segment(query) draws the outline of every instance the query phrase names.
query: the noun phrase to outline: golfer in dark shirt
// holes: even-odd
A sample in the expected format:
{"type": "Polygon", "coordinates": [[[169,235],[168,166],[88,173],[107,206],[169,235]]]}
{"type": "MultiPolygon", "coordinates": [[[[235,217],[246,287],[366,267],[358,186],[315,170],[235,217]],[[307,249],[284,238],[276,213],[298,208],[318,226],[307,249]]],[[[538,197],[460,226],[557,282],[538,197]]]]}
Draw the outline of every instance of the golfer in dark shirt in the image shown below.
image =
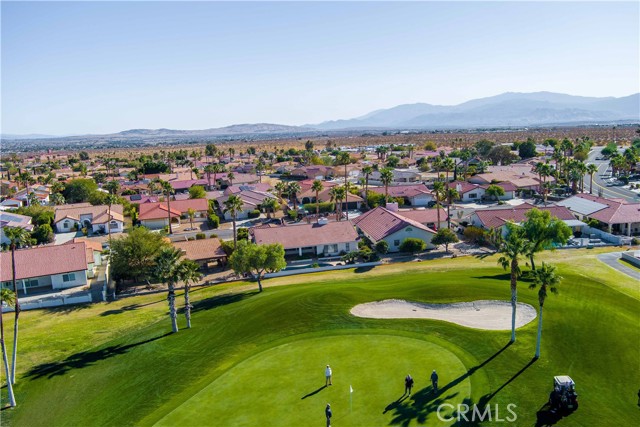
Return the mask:
{"type": "Polygon", "coordinates": [[[408,374],[405,379],[405,394],[411,395],[411,391],[414,383],[414,381],[410,374],[408,374]]]}
{"type": "Polygon", "coordinates": [[[327,423],[327,427],[330,427],[331,425],[331,421],[332,413],[331,409],[330,404],[327,404],[325,411],[326,419],[327,423]]]}

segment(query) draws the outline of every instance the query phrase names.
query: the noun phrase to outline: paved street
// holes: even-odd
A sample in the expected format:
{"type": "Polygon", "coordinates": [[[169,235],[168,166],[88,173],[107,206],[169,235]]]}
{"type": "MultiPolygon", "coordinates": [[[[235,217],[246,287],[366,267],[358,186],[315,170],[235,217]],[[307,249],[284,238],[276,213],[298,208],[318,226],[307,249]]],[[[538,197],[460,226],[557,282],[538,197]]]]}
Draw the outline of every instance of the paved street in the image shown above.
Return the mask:
{"type": "Polygon", "coordinates": [[[613,268],[623,273],[628,275],[634,279],[640,284],[640,273],[634,269],[626,266],[617,261],[621,258],[621,252],[612,252],[610,253],[604,253],[597,256],[599,260],[603,262],[613,268]]]}
{"type": "MultiPolygon", "coordinates": [[[[613,198],[623,198],[629,201],[636,201],[640,200],[637,194],[629,190],[619,187],[607,187],[603,175],[608,177],[610,175],[609,160],[595,160],[601,156],[602,147],[595,147],[590,153],[586,162],[587,163],[595,163],[598,167],[598,172],[593,175],[593,194],[598,196],[598,191],[601,190],[604,197],[613,198]],[[608,169],[609,175],[605,174],[608,169]]],[[[587,174],[584,179],[584,186],[585,192],[588,192],[590,188],[590,178],[587,174]]]]}

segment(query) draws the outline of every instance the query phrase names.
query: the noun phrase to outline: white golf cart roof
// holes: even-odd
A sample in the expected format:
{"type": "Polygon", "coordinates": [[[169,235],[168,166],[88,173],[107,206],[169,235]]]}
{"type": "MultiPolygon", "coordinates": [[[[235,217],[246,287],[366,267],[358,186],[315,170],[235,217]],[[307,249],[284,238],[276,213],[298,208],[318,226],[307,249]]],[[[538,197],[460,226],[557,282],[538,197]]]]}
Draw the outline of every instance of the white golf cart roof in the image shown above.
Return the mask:
{"type": "Polygon", "coordinates": [[[568,376],[564,375],[560,375],[562,376],[555,376],[554,379],[554,383],[560,385],[575,385],[574,381],[568,376]]]}

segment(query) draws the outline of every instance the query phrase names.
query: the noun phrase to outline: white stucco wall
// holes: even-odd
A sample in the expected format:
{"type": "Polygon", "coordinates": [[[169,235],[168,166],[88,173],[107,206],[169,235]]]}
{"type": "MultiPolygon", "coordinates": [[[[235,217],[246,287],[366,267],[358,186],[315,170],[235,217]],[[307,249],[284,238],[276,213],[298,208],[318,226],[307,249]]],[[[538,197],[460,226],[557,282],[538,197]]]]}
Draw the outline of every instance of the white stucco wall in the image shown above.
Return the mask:
{"type": "Polygon", "coordinates": [[[81,271],[70,272],[75,274],[75,281],[63,282],[63,274],[52,275],[51,278],[52,289],[62,289],[80,286],[87,285],[87,273],[86,269],[81,271]]]}
{"type": "Polygon", "coordinates": [[[427,248],[433,248],[434,246],[430,243],[433,236],[433,234],[429,232],[413,227],[409,226],[399,231],[388,236],[383,239],[387,242],[389,248],[389,252],[398,252],[399,248],[403,241],[407,238],[417,238],[422,240],[427,244],[427,248]]]}

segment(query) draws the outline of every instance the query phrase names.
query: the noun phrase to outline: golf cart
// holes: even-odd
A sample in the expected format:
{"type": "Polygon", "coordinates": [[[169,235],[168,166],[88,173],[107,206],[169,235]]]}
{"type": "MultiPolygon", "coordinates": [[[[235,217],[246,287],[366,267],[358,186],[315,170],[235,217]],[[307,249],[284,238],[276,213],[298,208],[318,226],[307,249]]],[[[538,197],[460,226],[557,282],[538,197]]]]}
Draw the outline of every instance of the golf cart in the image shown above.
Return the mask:
{"type": "Polygon", "coordinates": [[[554,390],[550,393],[549,402],[552,413],[558,410],[565,411],[575,411],[578,407],[577,394],[575,390],[575,383],[569,376],[563,375],[554,377],[554,390]]]}

